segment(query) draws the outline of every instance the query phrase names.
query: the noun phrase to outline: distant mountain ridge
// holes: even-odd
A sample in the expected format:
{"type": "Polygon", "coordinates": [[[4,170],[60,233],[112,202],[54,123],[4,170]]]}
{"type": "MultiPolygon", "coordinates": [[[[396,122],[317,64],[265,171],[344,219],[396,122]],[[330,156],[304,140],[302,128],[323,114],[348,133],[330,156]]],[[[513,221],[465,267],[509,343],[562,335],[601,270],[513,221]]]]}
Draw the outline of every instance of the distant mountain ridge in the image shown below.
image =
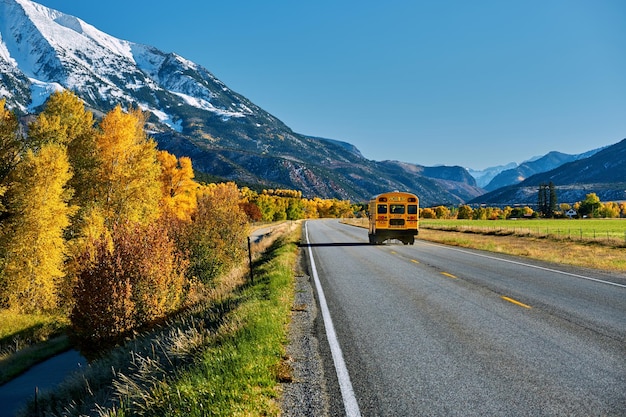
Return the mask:
{"type": "Polygon", "coordinates": [[[592,155],[586,158],[581,158],[564,164],[552,170],[536,174],[519,183],[494,190],[470,201],[469,203],[502,205],[507,204],[536,204],[539,185],[553,183],[556,189],[559,202],[572,203],[583,200],[588,193],[594,192],[600,197],[601,201],[626,201],[626,139],[623,140],[615,144],[596,151],[592,151],[592,155]]]}
{"type": "Polygon", "coordinates": [[[515,162],[511,162],[504,165],[499,165],[479,170],[468,168],[467,169],[470,174],[475,179],[478,186],[483,188],[497,175],[501,172],[505,170],[512,169],[519,165],[515,162]]]}
{"type": "Polygon", "coordinates": [[[522,163],[518,166],[502,171],[498,174],[487,184],[483,188],[488,191],[492,191],[499,188],[519,183],[536,174],[549,171],[569,162],[589,157],[601,150],[600,148],[580,154],[572,155],[554,151],[550,152],[545,155],[522,163]]]}

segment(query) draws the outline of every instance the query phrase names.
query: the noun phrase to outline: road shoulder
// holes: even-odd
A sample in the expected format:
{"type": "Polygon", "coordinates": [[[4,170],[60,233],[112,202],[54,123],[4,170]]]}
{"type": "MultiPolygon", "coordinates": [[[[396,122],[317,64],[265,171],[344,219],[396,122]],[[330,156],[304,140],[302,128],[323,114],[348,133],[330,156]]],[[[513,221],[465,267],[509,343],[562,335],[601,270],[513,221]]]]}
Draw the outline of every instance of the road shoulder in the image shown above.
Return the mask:
{"type": "Polygon", "coordinates": [[[315,333],[314,324],[318,311],[312,287],[309,276],[301,274],[295,278],[295,294],[289,331],[289,343],[286,348],[292,371],[292,381],[282,384],[283,395],[281,400],[282,414],[285,417],[329,416],[329,404],[323,366],[319,350],[319,342],[315,333]]]}

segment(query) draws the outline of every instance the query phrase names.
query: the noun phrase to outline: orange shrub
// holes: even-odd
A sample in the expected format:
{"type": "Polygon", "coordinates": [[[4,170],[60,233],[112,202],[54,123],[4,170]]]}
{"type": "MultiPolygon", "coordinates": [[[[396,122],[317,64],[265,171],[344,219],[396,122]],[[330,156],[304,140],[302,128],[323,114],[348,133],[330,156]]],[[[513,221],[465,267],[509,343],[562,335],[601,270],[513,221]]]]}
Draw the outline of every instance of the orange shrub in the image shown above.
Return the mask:
{"type": "Polygon", "coordinates": [[[82,346],[107,346],[115,343],[132,329],[144,326],[163,318],[169,313],[180,308],[184,300],[184,291],[186,287],[185,272],[188,262],[178,252],[174,243],[164,228],[157,223],[144,226],[137,224],[125,224],[114,228],[111,236],[112,242],[105,238],[100,239],[92,245],[86,245],[87,250],[81,255],[82,270],[79,271],[74,292],[74,306],[71,317],[73,331],[82,346]]]}

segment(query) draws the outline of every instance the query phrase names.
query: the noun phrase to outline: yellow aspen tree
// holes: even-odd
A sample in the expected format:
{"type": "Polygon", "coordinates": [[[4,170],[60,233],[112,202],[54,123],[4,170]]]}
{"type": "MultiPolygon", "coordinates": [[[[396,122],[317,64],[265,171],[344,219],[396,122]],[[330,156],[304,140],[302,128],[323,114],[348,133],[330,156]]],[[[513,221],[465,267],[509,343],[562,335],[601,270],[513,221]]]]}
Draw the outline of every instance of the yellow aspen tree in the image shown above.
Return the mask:
{"type": "Polygon", "coordinates": [[[67,146],[68,157],[74,174],[69,184],[75,190],[73,203],[83,207],[88,206],[93,199],[93,178],[97,163],[95,155],[95,132],[93,114],[85,109],[84,104],[78,96],[69,91],[65,91],[53,93],[47,101],[44,110],[29,126],[28,138],[33,148],[45,143],[59,143],[67,146]]]}
{"type": "Polygon", "coordinates": [[[258,195],[258,193],[245,186],[239,189],[240,195],[240,203],[247,203],[253,201],[258,195]]]}
{"type": "Polygon", "coordinates": [[[320,218],[325,218],[334,217],[331,215],[331,211],[333,204],[332,200],[324,199],[314,198],[317,204],[317,210],[320,218]]]}
{"type": "Polygon", "coordinates": [[[46,144],[57,144],[64,145],[67,149],[68,158],[73,174],[67,185],[74,191],[70,204],[77,206],[78,210],[70,219],[71,223],[64,233],[67,240],[69,262],[66,263],[66,274],[65,285],[60,290],[60,295],[63,301],[72,297],[71,289],[77,269],[80,265],[77,260],[77,256],[83,251],[83,246],[91,241],[88,237],[99,236],[105,232],[104,224],[100,221],[99,208],[94,206],[95,195],[93,179],[96,175],[97,162],[95,148],[95,135],[94,118],[91,112],[86,110],[83,102],[75,93],[66,90],[54,93],[47,100],[43,111],[29,124],[28,135],[28,143],[31,149],[37,149],[46,144]]]}
{"type": "Polygon", "coordinates": [[[93,114],[85,109],[84,104],[78,96],[70,91],[65,90],[53,93],[46,102],[44,111],[39,115],[49,119],[58,118],[60,129],[54,133],[48,130],[37,130],[38,121],[33,122],[29,129],[29,138],[42,142],[55,142],[67,145],[77,139],[81,138],[86,134],[91,136],[94,123],[93,114]]]}
{"type": "Polygon", "coordinates": [[[97,203],[103,213],[109,227],[124,221],[147,224],[156,219],[160,213],[158,208],[161,197],[161,189],[159,181],[160,169],[157,159],[156,143],[149,138],[144,130],[145,117],[140,110],[132,110],[126,114],[119,105],[105,116],[100,123],[100,131],[96,137],[96,152],[98,160],[98,166],[95,180],[97,192],[97,203]]]}
{"type": "Polygon", "coordinates": [[[245,238],[248,234],[248,226],[246,214],[239,208],[239,192],[235,183],[223,183],[219,184],[209,184],[198,189],[198,208],[193,217],[193,222],[187,228],[184,252],[188,254],[190,263],[188,271],[189,278],[198,280],[208,285],[219,275],[230,268],[243,256],[245,238]]]}
{"type": "Polygon", "coordinates": [[[187,157],[182,157],[178,158],[166,151],[158,151],[157,158],[161,167],[160,181],[162,192],[161,206],[163,211],[171,213],[181,220],[187,221],[191,221],[191,216],[197,205],[196,194],[196,190],[200,185],[193,180],[194,176],[191,159],[187,157]]]}
{"type": "Polygon", "coordinates": [[[28,150],[11,175],[11,185],[7,193],[8,201],[13,213],[2,230],[1,242],[6,256],[2,277],[4,281],[0,287],[2,298],[9,308],[25,312],[51,311],[57,308],[57,289],[64,275],[63,268],[65,253],[65,244],[62,231],[69,225],[69,217],[76,208],[67,205],[72,193],[65,187],[72,174],[64,146],[56,144],[46,144],[36,151],[28,150]]]}
{"type": "Polygon", "coordinates": [[[317,207],[315,203],[312,200],[304,198],[302,199],[303,207],[303,214],[304,218],[310,219],[313,218],[318,218],[317,207]]]}
{"type": "Polygon", "coordinates": [[[262,220],[268,222],[273,221],[277,208],[275,203],[275,199],[271,196],[265,192],[259,195],[258,195],[254,202],[260,210],[262,214],[262,220]]]}

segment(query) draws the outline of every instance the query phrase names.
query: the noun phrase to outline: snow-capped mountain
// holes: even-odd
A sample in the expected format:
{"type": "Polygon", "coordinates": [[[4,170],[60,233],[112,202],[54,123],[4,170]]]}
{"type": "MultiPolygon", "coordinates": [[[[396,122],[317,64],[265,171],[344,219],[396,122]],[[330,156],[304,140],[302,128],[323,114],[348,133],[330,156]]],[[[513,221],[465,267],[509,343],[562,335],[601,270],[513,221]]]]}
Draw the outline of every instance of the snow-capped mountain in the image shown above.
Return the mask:
{"type": "Polygon", "coordinates": [[[221,118],[244,117],[260,110],[231,91],[205,69],[175,54],[162,52],[152,47],[118,39],[99,30],[76,17],[59,12],[28,0],[0,0],[0,32],[2,36],[0,47],[0,62],[4,74],[11,74],[13,79],[12,86],[28,87],[31,92],[32,100],[22,95],[14,96],[11,103],[23,111],[29,111],[42,104],[52,91],[65,88],[75,91],[93,108],[111,107],[119,103],[127,104],[132,103],[151,113],[174,130],[182,131],[181,107],[186,106],[213,113],[221,118]]]}
{"type": "Polygon", "coordinates": [[[421,171],[365,159],[354,146],[340,141],[312,137],[295,133],[279,120],[229,88],[204,68],[174,53],[167,53],[152,47],[114,38],[80,19],[27,0],[0,0],[0,98],[6,98],[8,107],[22,114],[36,112],[54,90],[65,89],[73,90],[97,116],[108,111],[118,104],[126,108],[133,106],[150,113],[149,128],[159,147],[178,155],[191,156],[195,170],[215,178],[235,180],[240,183],[271,188],[301,189],[304,195],[365,201],[372,195],[391,189],[401,189],[419,193],[423,203],[459,203],[483,192],[473,185],[461,187],[438,178],[430,178],[421,171]]]}

